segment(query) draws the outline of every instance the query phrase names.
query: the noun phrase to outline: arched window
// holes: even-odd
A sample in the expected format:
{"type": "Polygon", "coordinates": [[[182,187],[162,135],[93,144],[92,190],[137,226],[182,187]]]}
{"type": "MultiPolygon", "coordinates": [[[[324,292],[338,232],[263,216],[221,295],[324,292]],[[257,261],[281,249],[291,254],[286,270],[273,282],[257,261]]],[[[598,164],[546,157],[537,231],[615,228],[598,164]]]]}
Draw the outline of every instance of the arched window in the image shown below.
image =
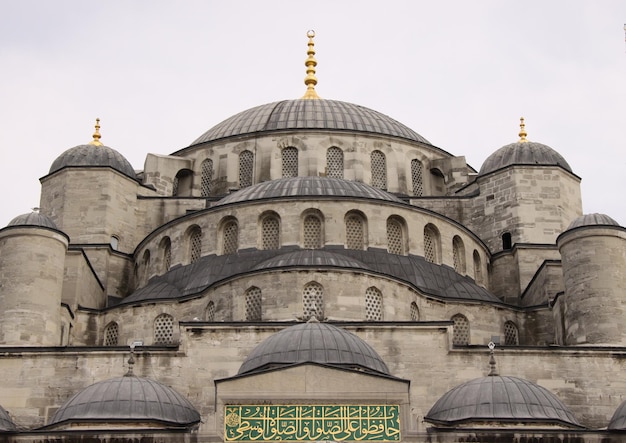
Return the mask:
{"type": "Polygon", "coordinates": [[[157,316],[154,322],[154,345],[173,344],[173,326],[174,322],[172,316],[168,314],[162,314],[157,316]]]}
{"type": "Polygon", "coordinates": [[[163,272],[167,272],[171,266],[171,241],[169,237],[164,237],[161,242],[162,258],[162,264],[163,272]]]}
{"type": "Polygon", "coordinates": [[[150,272],[151,256],[150,250],[145,250],[144,254],[143,255],[141,269],[141,284],[142,286],[146,284],[150,276],[150,272]]]}
{"type": "Polygon", "coordinates": [[[459,345],[468,345],[470,336],[469,325],[469,321],[464,315],[460,314],[456,314],[450,319],[454,322],[453,329],[453,344],[458,346],[459,345]]]}
{"type": "Polygon", "coordinates": [[[412,302],[410,306],[410,317],[412,321],[419,321],[420,316],[419,309],[416,302],[412,302]]]}
{"type": "Polygon", "coordinates": [[[323,320],[324,316],[324,307],[323,288],[319,283],[311,282],[304,286],[303,293],[303,319],[308,320],[313,316],[319,320],[323,320]]]}
{"type": "Polygon", "coordinates": [[[475,283],[481,285],[483,284],[483,280],[482,263],[481,258],[477,250],[474,250],[473,254],[474,276],[475,283]]]}
{"type": "Polygon", "coordinates": [[[370,287],[366,289],[365,297],[365,301],[366,321],[382,321],[383,317],[383,297],[381,291],[374,287],[370,287]]]}
{"type": "Polygon", "coordinates": [[[213,163],[211,159],[205,159],[201,165],[201,197],[207,197],[211,195],[211,186],[213,178],[213,163]]]}
{"type": "Polygon", "coordinates": [[[403,255],[406,253],[405,248],[404,229],[403,222],[397,218],[393,217],[387,218],[387,234],[388,252],[394,254],[403,255]]]}
{"type": "Polygon", "coordinates": [[[323,245],[323,240],[322,221],[318,215],[313,214],[309,214],[305,216],[303,224],[303,235],[304,243],[303,241],[304,248],[309,249],[320,249],[323,245]]]}
{"type": "Polygon", "coordinates": [[[280,226],[279,217],[273,213],[263,217],[261,221],[261,249],[266,250],[272,250],[280,248],[280,226]]]}
{"type": "Polygon", "coordinates": [[[251,287],[246,291],[245,296],[245,317],[246,321],[262,321],[262,294],[261,290],[257,287],[251,287]]]}
{"type": "Polygon", "coordinates": [[[287,147],[282,150],[282,176],[285,178],[294,177],[298,177],[298,152],[297,148],[293,147],[287,147]]]}
{"type": "Polygon", "coordinates": [[[241,152],[239,156],[239,187],[243,188],[251,186],[253,181],[253,155],[251,151],[247,150],[241,152]]]}
{"type": "Polygon", "coordinates": [[[387,185],[386,160],[385,155],[380,151],[376,150],[371,153],[371,178],[373,187],[385,190],[387,189],[387,185]]]}
{"type": "Polygon", "coordinates": [[[346,249],[364,250],[366,246],[365,235],[365,224],[364,217],[360,214],[356,212],[350,212],[345,216],[346,239],[346,249]]]}
{"type": "Polygon", "coordinates": [[[181,169],[176,175],[173,182],[172,196],[191,196],[191,192],[193,179],[193,172],[188,169],[181,169]]]}
{"type": "Polygon", "coordinates": [[[119,238],[116,236],[111,236],[110,241],[110,243],[111,249],[116,250],[118,250],[119,244],[119,238]]]}
{"type": "Polygon", "coordinates": [[[209,301],[205,310],[205,319],[210,322],[215,321],[215,310],[216,312],[215,304],[213,301],[209,301]]]}
{"type": "Polygon", "coordinates": [[[438,229],[432,224],[427,224],[424,229],[424,256],[427,261],[433,263],[440,263],[440,237],[438,229]]]}
{"type": "Polygon", "coordinates": [[[202,231],[198,226],[194,226],[189,232],[189,262],[193,263],[201,258],[202,238],[202,231]]]}
{"type": "Polygon", "coordinates": [[[413,193],[414,196],[423,196],[423,166],[422,162],[414,158],[411,162],[411,170],[413,193]]]}
{"type": "Polygon", "coordinates": [[[465,274],[466,270],[465,255],[465,250],[463,241],[460,237],[455,235],[453,238],[453,265],[456,272],[460,274],[465,274]]]}
{"type": "Polygon", "coordinates": [[[512,248],[512,239],[511,234],[510,232],[506,232],[502,234],[502,249],[504,250],[508,250],[512,248]]]}
{"type": "Polygon", "coordinates": [[[327,150],[326,158],[327,164],[326,171],[327,177],[344,179],[344,156],[343,152],[340,148],[332,147],[327,150]]]}
{"type": "Polygon", "coordinates": [[[506,321],[504,325],[505,345],[519,345],[519,339],[518,328],[514,322],[510,321],[506,321]]]}
{"type": "Polygon", "coordinates": [[[117,322],[111,322],[105,327],[104,334],[104,338],[103,342],[104,346],[117,346],[119,339],[119,328],[117,322]]]}
{"type": "Polygon", "coordinates": [[[239,246],[238,243],[238,224],[236,220],[228,220],[223,226],[222,232],[223,232],[223,255],[233,254],[237,252],[239,246]]]}

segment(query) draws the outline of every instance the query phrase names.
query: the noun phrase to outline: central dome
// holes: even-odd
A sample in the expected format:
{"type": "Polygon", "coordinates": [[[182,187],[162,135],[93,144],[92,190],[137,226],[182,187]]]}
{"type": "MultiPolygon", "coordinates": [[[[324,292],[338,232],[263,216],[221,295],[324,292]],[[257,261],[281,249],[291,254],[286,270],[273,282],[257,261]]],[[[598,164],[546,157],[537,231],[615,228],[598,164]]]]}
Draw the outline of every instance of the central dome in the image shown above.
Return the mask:
{"type": "Polygon", "coordinates": [[[275,102],[255,107],[236,114],[213,127],[194,141],[191,145],[203,143],[235,136],[274,131],[280,131],[310,129],[341,131],[353,131],[391,136],[423,143],[430,144],[425,138],[401,123],[383,114],[365,107],[340,101],[323,99],[313,100],[296,99],[275,102]]]}

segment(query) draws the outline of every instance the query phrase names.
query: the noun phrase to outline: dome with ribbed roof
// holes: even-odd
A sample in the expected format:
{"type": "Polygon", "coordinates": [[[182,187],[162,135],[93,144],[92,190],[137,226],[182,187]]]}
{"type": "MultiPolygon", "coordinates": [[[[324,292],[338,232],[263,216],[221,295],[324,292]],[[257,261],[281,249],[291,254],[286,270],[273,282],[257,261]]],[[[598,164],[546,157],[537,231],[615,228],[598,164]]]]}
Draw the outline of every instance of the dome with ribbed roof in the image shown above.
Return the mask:
{"type": "Polygon", "coordinates": [[[584,226],[620,226],[619,223],[609,216],[604,214],[593,213],[591,214],[585,214],[577,218],[569,225],[567,229],[572,229],[584,226]]]}
{"type": "Polygon", "coordinates": [[[221,199],[216,205],[222,205],[246,201],[292,197],[326,197],[339,198],[343,197],[354,198],[366,198],[401,203],[400,199],[389,193],[361,182],[352,181],[336,178],[313,176],[299,177],[285,178],[263,182],[244,188],[221,199]]]}
{"type": "Polygon", "coordinates": [[[102,145],[84,144],[68,149],[56,158],[50,167],[49,174],[51,174],[67,167],[109,167],[133,179],[136,179],[136,175],[132,166],[124,156],[117,151],[109,147],[102,145]]]}
{"type": "Polygon", "coordinates": [[[0,432],[11,432],[16,431],[16,427],[9,414],[1,405],[0,408],[0,432]]]}
{"type": "Polygon", "coordinates": [[[370,372],[389,375],[389,371],[386,364],[374,349],[359,337],[345,330],[330,324],[313,321],[288,327],[266,339],[253,350],[245,360],[239,370],[239,374],[247,374],[273,368],[287,366],[300,363],[314,363],[345,368],[363,370],[370,372]]]}
{"type": "Polygon", "coordinates": [[[55,223],[47,216],[38,212],[32,212],[20,215],[14,218],[9,222],[7,226],[36,226],[54,229],[56,230],[58,229],[55,223]]]}
{"type": "Polygon", "coordinates": [[[466,423],[490,423],[499,422],[505,424],[538,424],[571,427],[581,427],[571,412],[556,396],[546,389],[527,380],[508,376],[486,376],[469,381],[454,388],[443,395],[430,410],[424,418],[431,423],[450,426],[466,423]]]}
{"type": "Polygon", "coordinates": [[[567,162],[557,151],[546,145],[539,143],[527,141],[518,141],[504,146],[493,153],[486,159],[481,168],[478,175],[482,176],[511,165],[530,165],[559,166],[568,171],[573,172],[570,166],[567,162]]]}
{"type": "Polygon", "coordinates": [[[194,141],[192,145],[214,141],[231,137],[279,131],[298,130],[315,130],[346,131],[384,135],[423,143],[430,144],[425,138],[401,123],[383,114],[365,107],[340,101],[320,99],[314,100],[295,99],[275,102],[262,105],[241,112],[223,121],[207,131],[194,141]]]}
{"type": "Polygon", "coordinates": [[[188,427],[200,422],[200,415],[193,405],[183,396],[175,390],[156,381],[131,375],[128,375],[99,382],[87,387],[75,395],[58,409],[51,421],[50,426],[68,423],[120,423],[147,422],[164,427],[188,427]]]}

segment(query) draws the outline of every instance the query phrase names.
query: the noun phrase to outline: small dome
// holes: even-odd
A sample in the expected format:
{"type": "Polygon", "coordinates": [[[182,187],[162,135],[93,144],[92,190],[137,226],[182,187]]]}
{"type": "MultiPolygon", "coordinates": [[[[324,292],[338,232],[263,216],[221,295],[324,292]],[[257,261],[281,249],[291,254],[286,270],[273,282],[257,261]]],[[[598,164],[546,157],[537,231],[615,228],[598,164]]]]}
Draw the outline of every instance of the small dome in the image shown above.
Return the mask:
{"type": "Polygon", "coordinates": [[[356,335],[330,324],[311,321],[289,327],[269,337],[256,347],[245,360],[239,370],[238,374],[246,374],[276,367],[281,367],[301,363],[315,363],[346,368],[356,368],[370,372],[390,374],[386,364],[372,347],[356,335]]]}
{"type": "Polygon", "coordinates": [[[577,218],[569,225],[567,229],[571,229],[580,227],[585,226],[620,226],[619,223],[612,218],[604,214],[594,213],[592,214],[586,214],[581,216],[577,218]]]}
{"type": "Polygon", "coordinates": [[[622,431],[626,431],[626,401],[623,401],[618,407],[612,417],[608,426],[608,430],[615,431],[617,430],[622,431]]]}
{"type": "Polygon", "coordinates": [[[55,425],[67,422],[80,422],[84,423],[105,422],[155,422],[166,426],[185,427],[198,423],[200,419],[199,413],[189,401],[175,390],[153,380],[134,376],[125,376],[99,382],[87,387],[75,395],[61,407],[57,411],[51,421],[50,425],[55,425]]]}
{"type": "Polygon", "coordinates": [[[16,427],[9,414],[4,408],[0,406],[0,432],[11,432],[16,431],[16,427]]]}
{"type": "Polygon", "coordinates": [[[192,146],[198,144],[235,136],[299,129],[346,131],[352,131],[392,136],[423,143],[430,144],[426,139],[401,123],[379,112],[357,105],[340,101],[323,99],[311,100],[296,99],[269,103],[246,110],[227,119],[210,129],[193,142],[192,146]]]}
{"type": "Polygon", "coordinates": [[[341,197],[374,199],[402,203],[400,199],[389,193],[360,182],[346,180],[335,178],[313,176],[299,177],[285,178],[268,181],[244,188],[221,199],[215,206],[252,200],[273,199],[284,197],[341,197]]]}
{"type": "Polygon", "coordinates": [[[464,423],[489,422],[522,423],[526,424],[535,423],[581,427],[570,411],[556,396],[546,389],[529,381],[515,377],[503,376],[487,376],[469,381],[458,386],[449,391],[440,398],[425,416],[425,420],[436,424],[453,425],[464,423]]]}
{"type": "Polygon", "coordinates": [[[58,230],[56,224],[47,216],[38,212],[32,212],[17,216],[10,221],[7,226],[36,226],[54,229],[58,230]]]}
{"type": "Polygon", "coordinates": [[[117,151],[109,147],[103,145],[83,144],[67,150],[54,160],[49,171],[49,175],[66,167],[87,167],[91,166],[102,167],[109,167],[133,179],[136,179],[136,175],[132,166],[124,156],[117,151]]]}
{"type": "Polygon", "coordinates": [[[546,145],[540,143],[525,141],[521,141],[506,145],[496,151],[487,158],[483,164],[478,175],[482,176],[511,165],[532,165],[559,166],[572,173],[572,170],[567,162],[558,152],[546,145]]]}

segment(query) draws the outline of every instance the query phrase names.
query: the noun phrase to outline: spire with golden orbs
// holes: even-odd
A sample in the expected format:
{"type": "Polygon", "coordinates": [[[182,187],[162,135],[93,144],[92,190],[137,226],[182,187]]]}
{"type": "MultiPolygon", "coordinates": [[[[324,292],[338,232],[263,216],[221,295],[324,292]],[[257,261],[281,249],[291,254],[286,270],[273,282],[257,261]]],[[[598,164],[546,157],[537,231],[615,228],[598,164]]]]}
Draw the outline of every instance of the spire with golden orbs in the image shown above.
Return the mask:
{"type": "Polygon", "coordinates": [[[520,120],[520,131],[518,135],[519,135],[520,139],[519,141],[520,143],[524,143],[528,142],[527,137],[526,139],[527,135],[525,128],[524,117],[521,117],[520,120]]]}
{"type": "Polygon", "coordinates": [[[95,131],[93,135],[93,140],[89,143],[90,145],[99,146],[103,146],[103,145],[100,141],[101,135],[99,131],[100,129],[100,123],[99,125],[100,119],[96,117],[95,131]]]}
{"type": "Polygon", "coordinates": [[[315,31],[309,30],[307,33],[307,37],[309,38],[308,45],[308,52],[307,50],[308,57],[305,62],[305,66],[307,67],[306,74],[307,72],[304,82],[307,87],[307,89],[302,99],[321,99],[318,95],[315,90],[315,86],[317,83],[317,79],[315,75],[316,71],[315,68],[317,64],[315,57],[314,43],[313,39],[315,36],[315,31]]]}

